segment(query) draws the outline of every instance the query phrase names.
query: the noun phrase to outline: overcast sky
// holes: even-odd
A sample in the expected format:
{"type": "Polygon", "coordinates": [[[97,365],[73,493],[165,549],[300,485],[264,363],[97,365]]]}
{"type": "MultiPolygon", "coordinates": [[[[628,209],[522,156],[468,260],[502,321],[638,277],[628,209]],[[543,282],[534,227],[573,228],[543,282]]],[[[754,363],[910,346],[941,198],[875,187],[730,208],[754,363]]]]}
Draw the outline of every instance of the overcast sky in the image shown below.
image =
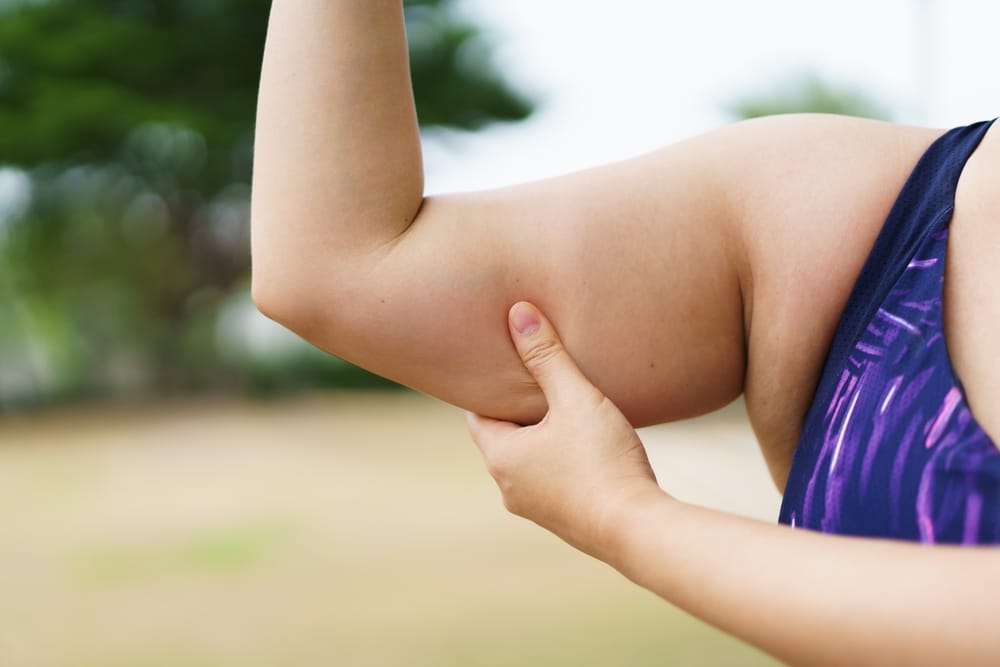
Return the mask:
{"type": "Polygon", "coordinates": [[[898,121],[947,127],[1000,115],[1000,78],[996,46],[1000,3],[983,0],[844,0],[838,2],[703,0],[676,2],[664,0],[461,0],[464,10],[489,29],[498,46],[498,61],[503,71],[541,102],[536,115],[525,123],[431,143],[426,151],[429,192],[482,188],[538,178],[630,156],[727,123],[723,110],[726,101],[766,90],[802,72],[816,72],[833,81],[862,89],[889,106],[898,121]]]}

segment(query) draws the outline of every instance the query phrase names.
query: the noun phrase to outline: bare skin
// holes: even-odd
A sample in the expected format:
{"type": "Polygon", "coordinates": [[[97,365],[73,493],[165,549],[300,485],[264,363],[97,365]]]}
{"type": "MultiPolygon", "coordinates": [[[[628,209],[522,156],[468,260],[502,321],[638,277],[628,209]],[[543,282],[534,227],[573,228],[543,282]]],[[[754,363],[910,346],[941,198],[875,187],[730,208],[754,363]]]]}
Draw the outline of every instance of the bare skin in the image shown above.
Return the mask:
{"type": "MultiPolygon", "coordinates": [[[[408,80],[400,3],[392,0],[317,2],[274,4],[262,79],[253,205],[254,293],[260,309],[324,349],[381,374],[476,412],[530,424],[544,413],[543,397],[519,363],[503,330],[503,314],[517,299],[532,299],[553,318],[582,368],[636,426],[684,418],[718,409],[745,391],[750,417],[777,484],[783,486],[800,427],[840,311],[889,208],[915,161],[941,131],[836,117],[790,116],[742,123],[624,162],[535,184],[471,194],[424,198],[418,133],[408,80]]],[[[970,356],[969,374],[982,372],[970,356]]]]}
{"type": "Polygon", "coordinates": [[[996,342],[1000,331],[1000,301],[997,297],[996,286],[1000,284],[1000,264],[996,261],[1000,254],[1000,190],[997,186],[1000,169],[1000,131],[995,124],[968,162],[959,182],[947,256],[943,301],[946,337],[953,366],[964,384],[971,408],[978,421],[996,443],[1000,443],[1000,366],[997,362],[996,342]]]}
{"type": "MultiPolygon", "coordinates": [[[[884,619],[927,607],[889,573],[900,563],[903,572],[962,571],[966,565],[986,577],[998,566],[992,550],[961,552],[815,536],[699,513],[654,494],[635,472],[628,502],[613,500],[606,481],[618,457],[599,453],[635,437],[630,427],[684,418],[719,408],[744,392],[752,423],[777,486],[784,486],[795,444],[841,311],[885,217],[912,167],[941,131],[829,116],[786,116],[737,124],[626,162],[533,184],[474,194],[425,197],[399,0],[274,0],[262,77],[253,200],[254,297],[261,310],[331,353],[475,412],[504,420],[505,427],[487,432],[500,441],[555,410],[511,343],[504,316],[514,302],[532,300],[551,318],[579,372],[573,380],[599,399],[601,420],[566,406],[529,435],[538,453],[588,461],[594,496],[619,509],[624,535],[600,530],[600,519],[583,511],[543,524],[669,600],[784,657],[806,661],[827,661],[838,647],[814,641],[815,619],[837,619],[849,609],[868,609],[878,595],[879,612],[847,625],[836,639],[857,656],[873,647],[871,629],[884,619]],[[832,567],[827,589],[791,591],[768,577],[741,586],[766,567],[777,573],[804,570],[818,557],[839,563],[865,562],[856,583],[848,566],[832,567]],[[684,577],[717,584],[700,600],[684,577]],[[789,626],[776,627],[768,614],[747,614],[747,607],[769,608],[789,626]],[[733,559],[733,544],[746,545],[746,560],[733,559]]],[[[945,316],[949,348],[976,416],[987,431],[1000,436],[1000,371],[994,348],[1000,326],[1000,304],[990,288],[1000,283],[1000,201],[994,184],[1000,169],[1000,140],[992,130],[965,170],[959,189],[945,284],[945,316]]],[[[573,507],[571,489],[547,488],[514,502],[525,516],[544,517],[552,506],[573,507]]],[[[963,587],[952,609],[986,618],[1000,612],[979,588],[963,587]]],[[[504,474],[529,481],[541,461],[527,456],[504,474]]],[[[955,648],[949,636],[927,632],[921,648],[938,637],[941,652],[955,648]]]]}

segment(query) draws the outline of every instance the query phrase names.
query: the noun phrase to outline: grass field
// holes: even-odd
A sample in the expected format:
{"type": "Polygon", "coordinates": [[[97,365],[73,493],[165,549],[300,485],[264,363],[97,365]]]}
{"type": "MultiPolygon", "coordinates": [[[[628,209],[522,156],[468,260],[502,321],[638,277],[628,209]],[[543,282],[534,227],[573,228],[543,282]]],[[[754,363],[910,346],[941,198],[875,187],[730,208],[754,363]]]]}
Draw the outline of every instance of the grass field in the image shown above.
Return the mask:
{"type": "MultiPolygon", "coordinates": [[[[411,393],[358,395],[321,395],[273,403],[205,402],[142,408],[93,408],[6,418],[0,425],[0,663],[3,667],[510,666],[771,665],[771,659],[683,614],[527,522],[505,514],[457,410],[411,393]]],[[[779,504],[738,407],[710,418],[643,431],[643,436],[663,486],[684,499],[771,520],[779,504]]]]}

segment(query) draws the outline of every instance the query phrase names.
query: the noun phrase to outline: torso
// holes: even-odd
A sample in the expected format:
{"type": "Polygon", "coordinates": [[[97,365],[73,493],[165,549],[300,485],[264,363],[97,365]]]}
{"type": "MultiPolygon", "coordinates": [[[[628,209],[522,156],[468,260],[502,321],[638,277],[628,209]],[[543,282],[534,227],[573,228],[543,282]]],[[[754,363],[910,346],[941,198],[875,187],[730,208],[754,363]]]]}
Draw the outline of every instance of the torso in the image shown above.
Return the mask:
{"type": "Polygon", "coordinates": [[[976,418],[952,361],[945,329],[944,287],[958,186],[966,166],[993,124],[980,122],[948,131],[921,156],[880,230],[842,312],[817,386],[803,421],[778,520],[787,525],[838,534],[919,541],[923,543],[1000,544],[1000,450],[976,418]]]}
{"type": "Polygon", "coordinates": [[[996,442],[1000,442],[1000,364],[996,345],[1000,338],[1000,296],[997,291],[1000,281],[1000,190],[1000,132],[995,124],[968,162],[958,186],[955,213],[952,219],[944,288],[944,307],[946,338],[953,365],[964,386],[973,413],[982,427],[996,442]]]}
{"type": "MultiPolygon", "coordinates": [[[[899,148],[893,160],[870,158],[860,149],[855,167],[861,172],[869,171],[867,182],[846,175],[842,184],[834,179],[826,185],[834,194],[816,193],[815,210],[792,207],[789,218],[773,224],[802,225],[799,219],[817,216],[816,228],[808,227],[786,252],[767,254],[767,243],[759,242],[750,306],[765,325],[749,327],[749,361],[746,384],[748,411],[776,484],[783,490],[791,465],[792,457],[843,307],[877,234],[911,169],[942,131],[886,126],[884,132],[893,134],[899,148]],[[795,255],[806,258],[800,267],[787,267],[795,255]],[[809,240],[809,233],[822,238],[814,243],[809,240]]],[[[991,344],[1000,328],[1000,302],[989,287],[1000,283],[1000,265],[993,259],[1000,255],[1000,197],[993,192],[991,176],[1000,170],[1000,140],[991,131],[969,163],[960,181],[947,264],[944,313],[949,348],[957,373],[965,385],[974,414],[988,433],[1000,434],[1000,365],[991,344]]]]}

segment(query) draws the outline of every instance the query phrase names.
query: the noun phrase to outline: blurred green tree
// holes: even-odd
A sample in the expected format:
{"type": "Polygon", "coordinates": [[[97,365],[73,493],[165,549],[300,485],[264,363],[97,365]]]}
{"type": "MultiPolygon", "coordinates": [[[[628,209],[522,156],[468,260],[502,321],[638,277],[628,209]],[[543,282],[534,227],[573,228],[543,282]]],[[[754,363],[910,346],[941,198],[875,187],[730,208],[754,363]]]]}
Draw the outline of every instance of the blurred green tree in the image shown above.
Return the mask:
{"type": "Polygon", "coordinates": [[[770,90],[746,95],[723,105],[725,111],[734,118],[747,119],[789,113],[825,113],[888,120],[891,115],[887,107],[860,89],[837,84],[814,73],[804,73],[789,78],[770,90]]]}
{"type": "MultiPolygon", "coordinates": [[[[270,0],[0,0],[0,166],[8,165],[0,180],[28,195],[18,214],[0,213],[0,401],[50,394],[68,396],[126,390],[168,392],[203,387],[243,388],[247,382],[278,383],[312,371],[326,381],[359,381],[353,370],[314,358],[290,368],[245,369],[232,362],[216,332],[219,311],[236,290],[245,290],[249,268],[248,233],[254,109],[270,0]]],[[[450,0],[406,0],[405,6],[418,111],[422,125],[476,129],[491,122],[521,120],[531,112],[531,104],[505,81],[491,64],[491,50],[480,29],[461,18],[450,0]]]]}

